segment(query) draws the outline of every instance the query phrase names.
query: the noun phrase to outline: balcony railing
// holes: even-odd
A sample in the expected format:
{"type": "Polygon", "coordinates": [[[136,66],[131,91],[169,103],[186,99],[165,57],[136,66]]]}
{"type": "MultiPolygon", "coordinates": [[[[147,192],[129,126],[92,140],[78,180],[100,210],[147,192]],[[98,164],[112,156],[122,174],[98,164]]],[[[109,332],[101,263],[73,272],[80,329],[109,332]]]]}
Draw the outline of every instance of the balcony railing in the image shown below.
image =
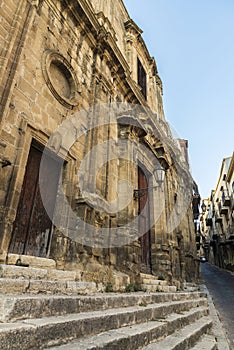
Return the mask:
{"type": "Polygon", "coordinates": [[[231,198],[226,190],[223,190],[222,193],[222,198],[220,202],[218,204],[220,215],[224,215],[228,214],[229,209],[231,204],[231,198]]]}
{"type": "Polygon", "coordinates": [[[231,203],[231,197],[228,192],[227,190],[223,190],[222,195],[222,205],[225,207],[229,207],[231,203]]]}
{"type": "Polygon", "coordinates": [[[212,223],[212,218],[206,218],[206,226],[212,227],[213,221],[212,223]]]}
{"type": "Polygon", "coordinates": [[[220,223],[221,225],[223,218],[221,216],[217,215],[215,217],[215,223],[220,223]]]}
{"type": "Polygon", "coordinates": [[[229,207],[227,206],[221,206],[220,213],[221,215],[225,215],[229,213],[228,212],[229,207]]]}

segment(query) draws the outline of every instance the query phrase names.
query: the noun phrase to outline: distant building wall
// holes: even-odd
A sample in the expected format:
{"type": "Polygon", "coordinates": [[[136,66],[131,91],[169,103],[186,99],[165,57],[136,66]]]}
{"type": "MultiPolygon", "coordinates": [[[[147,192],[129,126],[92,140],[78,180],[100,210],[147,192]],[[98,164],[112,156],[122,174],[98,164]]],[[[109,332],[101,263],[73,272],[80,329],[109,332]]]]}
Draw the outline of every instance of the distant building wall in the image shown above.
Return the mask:
{"type": "Polygon", "coordinates": [[[232,156],[223,159],[218,182],[215,190],[213,190],[209,199],[207,209],[203,217],[204,226],[204,230],[206,237],[206,241],[210,246],[209,252],[207,249],[207,253],[209,256],[209,261],[214,264],[223,268],[233,271],[234,269],[234,177],[233,173],[234,167],[234,157],[232,156]]]}

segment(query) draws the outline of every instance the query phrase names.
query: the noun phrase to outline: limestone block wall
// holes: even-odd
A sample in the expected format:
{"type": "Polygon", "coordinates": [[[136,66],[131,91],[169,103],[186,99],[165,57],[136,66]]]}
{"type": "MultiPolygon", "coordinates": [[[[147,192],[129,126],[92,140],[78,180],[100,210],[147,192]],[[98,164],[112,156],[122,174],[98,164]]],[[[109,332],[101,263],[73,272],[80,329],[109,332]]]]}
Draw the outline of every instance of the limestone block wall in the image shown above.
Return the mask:
{"type": "Polygon", "coordinates": [[[113,33],[113,36],[122,54],[125,56],[125,30],[124,23],[129,17],[123,2],[121,1],[116,1],[114,7],[112,2],[103,0],[100,1],[96,0],[90,0],[90,3],[94,10],[97,15],[99,22],[106,28],[113,33]]]}

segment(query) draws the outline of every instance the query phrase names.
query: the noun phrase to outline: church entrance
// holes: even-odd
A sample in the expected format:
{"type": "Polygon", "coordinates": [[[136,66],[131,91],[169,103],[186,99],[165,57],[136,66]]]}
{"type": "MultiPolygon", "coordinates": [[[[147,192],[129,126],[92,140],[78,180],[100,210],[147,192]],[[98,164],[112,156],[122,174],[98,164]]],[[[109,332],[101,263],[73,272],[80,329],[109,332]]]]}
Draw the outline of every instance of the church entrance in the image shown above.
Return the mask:
{"type": "MultiPolygon", "coordinates": [[[[141,246],[141,272],[151,274],[152,270],[151,261],[151,239],[149,227],[150,227],[150,213],[148,191],[139,191],[138,202],[139,230],[142,235],[139,239],[141,246]]],[[[138,190],[140,190],[148,188],[148,183],[147,178],[145,174],[139,166],[138,168],[138,190]]]]}
{"type": "Polygon", "coordinates": [[[39,171],[43,148],[39,143],[33,142],[30,149],[23,184],[21,191],[16,217],[13,228],[12,238],[9,249],[9,253],[31,255],[39,257],[48,257],[49,249],[53,227],[52,223],[50,218],[53,214],[55,203],[59,178],[61,169],[61,160],[60,158],[48,155],[46,157],[46,162],[48,166],[43,167],[46,181],[44,181],[44,186],[46,186],[46,200],[49,205],[51,212],[47,214],[41,198],[39,184],[39,171]]]}

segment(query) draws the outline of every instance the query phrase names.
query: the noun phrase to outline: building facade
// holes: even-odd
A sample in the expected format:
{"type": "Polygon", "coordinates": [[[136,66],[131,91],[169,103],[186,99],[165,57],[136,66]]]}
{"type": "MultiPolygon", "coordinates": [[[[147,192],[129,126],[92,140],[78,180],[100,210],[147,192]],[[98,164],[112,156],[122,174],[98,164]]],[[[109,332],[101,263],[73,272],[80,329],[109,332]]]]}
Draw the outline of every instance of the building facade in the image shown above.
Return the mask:
{"type": "Polygon", "coordinates": [[[132,281],[136,281],[140,272],[161,276],[171,282],[194,281],[198,276],[193,211],[193,181],[189,172],[186,140],[174,140],[164,115],[162,97],[162,83],[159,77],[155,60],[150,55],[142,38],[142,31],[130,17],[122,1],[116,1],[92,0],[26,0],[18,2],[10,0],[1,4],[0,68],[1,72],[0,109],[1,140],[0,145],[0,262],[15,264],[19,258],[31,257],[30,264],[34,262],[32,257],[54,261],[57,269],[80,269],[83,280],[114,284],[114,275],[129,276],[132,281]],[[165,176],[160,186],[155,175],[158,166],[165,176]],[[115,210],[110,209],[111,202],[116,202],[115,210]],[[105,148],[98,149],[99,143],[106,144],[105,148]]]}
{"type": "Polygon", "coordinates": [[[203,201],[205,206],[201,218],[203,238],[203,247],[210,262],[222,268],[234,271],[234,172],[234,155],[223,159],[219,178],[217,184],[216,189],[211,192],[211,196],[207,199],[203,201]]]}

